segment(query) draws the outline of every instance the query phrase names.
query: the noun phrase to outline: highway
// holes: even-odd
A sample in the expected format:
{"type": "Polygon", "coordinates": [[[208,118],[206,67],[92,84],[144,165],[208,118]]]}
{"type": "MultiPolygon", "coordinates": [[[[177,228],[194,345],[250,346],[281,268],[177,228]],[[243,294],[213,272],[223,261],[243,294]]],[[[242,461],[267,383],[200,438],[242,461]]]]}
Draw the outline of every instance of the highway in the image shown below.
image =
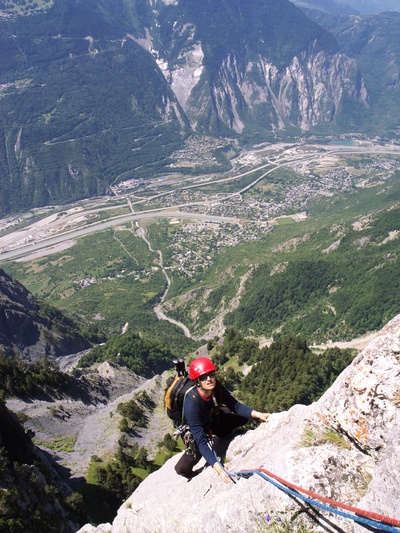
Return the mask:
{"type": "Polygon", "coordinates": [[[0,262],[4,262],[22,258],[43,249],[52,248],[67,241],[73,241],[77,239],[94,233],[103,231],[115,226],[142,219],[155,218],[185,218],[218,223],[224,222],[229,223],[239,223],[236,218],[175,211],[162,209],[152,210],[152,211],[137,213],[133,213],[116,217],[100,222],[89,224],[83,228],[70,230],[62,232],[54,236],[49,235],[48,237],[41,240],[22,244],[13,249],[0,253],[0,262]]]}

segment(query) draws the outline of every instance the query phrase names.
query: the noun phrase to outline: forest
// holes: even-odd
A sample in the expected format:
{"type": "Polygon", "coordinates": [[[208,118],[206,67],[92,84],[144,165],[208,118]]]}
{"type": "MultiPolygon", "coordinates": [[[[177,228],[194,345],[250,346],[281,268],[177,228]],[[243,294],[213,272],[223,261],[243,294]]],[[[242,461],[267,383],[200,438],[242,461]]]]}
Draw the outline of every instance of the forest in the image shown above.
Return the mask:
{"type": "Polygon", "coordinates": [[[159,341],[151,339],[147,336],[142,336],[136,333],[128,332],[121,335],[113,335],[105,344],[97,346],[79,360],[79,365],[84,368],[90,366],[94,363],[99,363],[105,361],[113,362],[128,368],[137,374],[146,377],[150,377],[155,374],[159,374],[171,367],[172,361],[177,355],[170,348],[159,341]]]}
{"type": "Polygon", "coordinates": [[[257,361],[248,375],[241,381],[240,388],[241,396],[257,409],[278,412],[287,410],[295,404],[308,405],[317,400],[333,383],[337,377],[351,362],[355,355],[353,351],[348,349],[344,350],[335,347],[326,349],[323,353],[313,353],[307,345],[306,341],[298,337],[284,337],[261,350],[257,361]]]}
{"type": "Polygon", "coordinates": [[[304,245],[304,251],[286,255],[287,266],[280,272],[271,276],[271,267],[267,263],[258,267],[237,309],[227,315],[224,323],[246,332],[250,329],[269,335],[278,329],[281,335],[301,335],[316,341],[329,338],[333,340],[351,339],[379,329],[398,312],[398,296],[400,289],[400,282],[396,260],[398,249],[398,239],[389,240],[388,236],[399,231],[399,208],[395,206],[389,210],[380,212],[370,219],[367,227],[357,231],[350,225],[341,228],[344,234],[337,237],[338,248],[329,253],[320,251],[327,236],[327,229],[313,235],[309,243],[304,245]]]}
{"type": "Polygon", "coordinates": [[[210,341],[208,345],[213,360],[219,367],[218,376],[243,402],[261,411],[276,412],[287,410],[295,404],[301,404],[308,405],[317,400],[333,383],[338,376],[351,362],[356,354],[351,349],[328,348],[320,352],[313,352],[309,347],[305,338],[292,335],[282,336],[271,344],[260,349],[256,339],[245,337],[238,331],[231,327],[226,329],[222,343],[210,341]],[[242,371],[245,366],[250,366],[250,371],[244,376],[242,371]],[[237,361],[237,369],[229,362],[233,359],[237,361]]]}
{"type": "Polygon", "coordinates": [[[46,358],[41,359],[33,363],[29,363],[21,358],[17,358],[5,357],[0,351],[0,395],[3,399],[8,397],[31,398],[44,397],[49,396],[53,398],[60,397],[70,391],[74,383],[74,379],[69,375],[61,371],[57,363],[53,360],[46,358]]]}

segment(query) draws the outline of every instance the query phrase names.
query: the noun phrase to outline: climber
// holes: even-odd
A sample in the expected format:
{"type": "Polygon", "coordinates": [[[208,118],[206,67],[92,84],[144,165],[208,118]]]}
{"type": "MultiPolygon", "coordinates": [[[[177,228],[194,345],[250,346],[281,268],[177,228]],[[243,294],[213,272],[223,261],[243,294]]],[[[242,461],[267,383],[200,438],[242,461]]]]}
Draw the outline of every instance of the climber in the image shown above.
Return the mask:
{"type": "Polygon", "coordinates": [[[186,395],[183,407],[184,419],[189,429],[184,439],[186,450],[175,466],[176,473],[188,479],[194,478],[193,468],[203,456],[207,463],[214,468],[222,480],[229,484],[230,478],[218,462],[213,449],[211,434],[223,439],[235,429],[242,426],[251,418],[259,419],[264,422],[268,421],[269,414],[256,411],[237,401],[215,377],[216,367],[209,358],[200,357],[191,362],[189,366],[189,377],[195,383],[196,387],[192,392],[186,395]]]}

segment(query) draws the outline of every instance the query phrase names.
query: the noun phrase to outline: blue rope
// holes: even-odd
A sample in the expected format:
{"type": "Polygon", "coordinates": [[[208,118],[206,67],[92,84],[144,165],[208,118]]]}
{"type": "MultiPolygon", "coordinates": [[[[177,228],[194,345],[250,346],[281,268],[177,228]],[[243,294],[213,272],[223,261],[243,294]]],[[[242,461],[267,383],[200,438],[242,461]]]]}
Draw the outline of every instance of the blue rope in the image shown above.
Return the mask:
{"type": "Polygon", "coordinates": [[[370,519],[357,515],[350,514],[308,497],[283,485],[264,473],[257,470],[241,471],[233,473],[228,472],[221,463],[214,450],[215,456],[221,467],[228,476],[232,478],[236,477],[240,478],[241,477],[246,478],[254,474],[258,475],[282,491],[311,505],[335,514],[342,517],[347,518],[366,526],[375,528],[375,529],[392,533],[400,533],[400,530],[396,527],[392,526],[370,519]]]}
{"type": "Polygon", "coordinates": [[[399,533],[399,529],[395,527],[371,520],[360,516],[356,516],[334,508],[312,499],[277,482],[262,472],[256,470],[252,470],[244,473],[238,472],[234,474],[238,477],[245,477],[249,474],[256,474],[263,478],[279,489],[286,493],[298,498],[311,505],[327,511],[352,520],[358,523],[373,527],[379,530],[394,533],[399,533]]]}

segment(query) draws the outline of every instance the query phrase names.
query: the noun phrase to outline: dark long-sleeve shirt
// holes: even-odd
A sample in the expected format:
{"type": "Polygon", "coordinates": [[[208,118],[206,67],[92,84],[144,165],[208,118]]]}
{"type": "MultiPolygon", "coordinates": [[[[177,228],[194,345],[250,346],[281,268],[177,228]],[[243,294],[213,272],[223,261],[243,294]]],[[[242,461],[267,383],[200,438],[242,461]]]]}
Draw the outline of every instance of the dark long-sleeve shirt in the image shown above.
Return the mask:
{"type": "MultiPolygon", "coordinates": [[[[204,458],[211,466],[216,462],[216,458],[212,450],[208,437],[206,428],[210,421],[213,413],[213,398],[205,399],[200,395],[199,391],[195,389],[192,394],[187,395],[184,402],[184,418],[191,431],[200,452],[204,458]]],[[[252,409],[236,400],[223,386],[220,390],[221,396],[218,402],[225,405],[231,411],[246,418],[250,418],[252,409]]]]}

